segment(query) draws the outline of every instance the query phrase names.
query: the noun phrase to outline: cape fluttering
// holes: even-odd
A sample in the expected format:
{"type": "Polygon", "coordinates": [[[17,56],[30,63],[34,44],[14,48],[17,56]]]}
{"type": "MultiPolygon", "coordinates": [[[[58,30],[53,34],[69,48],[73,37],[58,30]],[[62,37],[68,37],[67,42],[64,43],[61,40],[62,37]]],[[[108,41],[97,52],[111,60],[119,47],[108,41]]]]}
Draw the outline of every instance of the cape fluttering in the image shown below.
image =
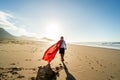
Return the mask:
{"type": "Polygon", "coordinates": [[[42,59],[48,62],[49,63],[53,60],[57,52],[60,48],[61,44],[62,44],[63,40],[59,40],[57,43],[51,46],[46,50],[42,59]]]}

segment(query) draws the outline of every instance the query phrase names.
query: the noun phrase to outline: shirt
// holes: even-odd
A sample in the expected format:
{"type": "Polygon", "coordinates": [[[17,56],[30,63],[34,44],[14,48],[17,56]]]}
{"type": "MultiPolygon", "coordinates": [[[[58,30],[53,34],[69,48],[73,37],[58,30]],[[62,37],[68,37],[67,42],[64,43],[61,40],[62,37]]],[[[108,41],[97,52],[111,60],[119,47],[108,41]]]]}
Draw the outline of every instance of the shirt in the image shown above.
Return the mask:
{"type": "Polygon", "coordinates": [[[64,40],[63,41],[60,48],[66,48],[66,44],[64,40]]]}

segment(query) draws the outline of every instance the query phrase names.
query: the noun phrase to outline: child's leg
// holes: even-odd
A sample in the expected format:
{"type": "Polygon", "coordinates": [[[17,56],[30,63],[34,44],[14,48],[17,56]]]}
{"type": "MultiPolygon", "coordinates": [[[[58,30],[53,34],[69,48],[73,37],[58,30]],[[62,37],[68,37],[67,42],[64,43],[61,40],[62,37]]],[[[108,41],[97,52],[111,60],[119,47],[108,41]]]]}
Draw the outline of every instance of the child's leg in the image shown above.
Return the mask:
{"type": "Polygon", "coordinates": [[[61,61],[64,61],[64,54],[61,54],[61,61]]]}

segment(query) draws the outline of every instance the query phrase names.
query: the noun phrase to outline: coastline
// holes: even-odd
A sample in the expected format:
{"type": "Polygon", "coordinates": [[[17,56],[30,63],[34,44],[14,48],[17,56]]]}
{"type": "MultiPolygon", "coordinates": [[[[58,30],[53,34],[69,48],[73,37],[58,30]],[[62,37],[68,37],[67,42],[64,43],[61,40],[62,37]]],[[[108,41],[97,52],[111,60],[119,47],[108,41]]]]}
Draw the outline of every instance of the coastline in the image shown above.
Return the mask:
{"type": "MultiPolygon", "coordinates": [[[[120,50],[120,43],[119,46],[112,45],[108,44],[106,45],[104,44],[105,42],[101,42],[97,42],[97,45],[96,42],[86,42],[84,43],[72,43],[70,44],[77,45],[85,46],[92,47],[96,47],[100,48],[113,49],[120,50]]],[[[108,43],[110,42],[106,42],[107,43],[108,43]]]]}

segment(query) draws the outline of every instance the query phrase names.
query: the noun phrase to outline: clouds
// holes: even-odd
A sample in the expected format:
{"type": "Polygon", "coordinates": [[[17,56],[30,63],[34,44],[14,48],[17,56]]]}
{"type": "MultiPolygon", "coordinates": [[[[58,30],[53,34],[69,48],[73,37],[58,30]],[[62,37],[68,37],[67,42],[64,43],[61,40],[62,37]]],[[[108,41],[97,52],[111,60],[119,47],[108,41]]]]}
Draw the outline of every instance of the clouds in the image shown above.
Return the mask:
{"type": "MultiPolygon", "coordinates": [[[[9,13],[8,13],[1,11],[0,12],[0,27],[5,29],[9,29],[9,30],[14,32],[18,35],[24,35],[34,37],[32,36],[37,37],[38,37],[36,33],[32,33],[27,31],[23,28],[21,28],[20,24],[16,24],[15,21],[16,23],[15,19],[16,20],[14,16],[9,13]]],[[[24,24],[24,26],[25,26],[25,25],[24,24]]],[[[15,35],[15,34],[14,33],[14,35],[15,35]]]]}
{"type": "Polygon", "coordinates": [[[15,23],[12,23],[8,20],[11,18],[12,18],[14,17],[10,14],[0,11],[0,27],[7,29],[11,29],[16,30],[18,28],[13,24],[15,23]]]}

